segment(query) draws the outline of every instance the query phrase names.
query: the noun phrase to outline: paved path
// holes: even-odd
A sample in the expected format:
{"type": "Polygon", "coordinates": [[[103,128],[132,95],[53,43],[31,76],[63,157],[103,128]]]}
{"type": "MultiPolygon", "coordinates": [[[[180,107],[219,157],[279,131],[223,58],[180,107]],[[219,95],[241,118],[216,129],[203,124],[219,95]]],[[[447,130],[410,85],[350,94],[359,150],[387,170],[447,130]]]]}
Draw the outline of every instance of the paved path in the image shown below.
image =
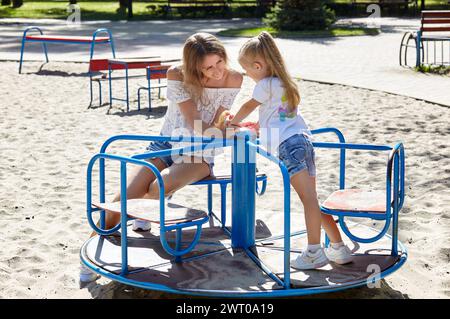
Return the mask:
{"type": "MultiPolygon", "coordinates": [[[[399,94],[450,106],[450,77],[418,73],[398,65],[398,54],[400,42],[403,32],[418,29],[419,19],[378,18],[380,19],[362,19],[342,20],[341,23],[376,24],[381,28],[381,34],[377,36],[349,37],[313,39],[276,39],[285,57],[293,75],[306,79],[343,84],[399,94]]],[[[28,25],[38,25],[43,27],[45,31],[57,33],[86,35],[101,27],[109,28],[113,33],[117,50],[119,56],[139,56],[158,55],[174,57],[180,57],[182,45],[187,36],[200,31],[215,33],[223,29],[260,25],[260,21],[250,19],[157,21],[121,22],[97,21],[84,23],[78,28],[68,27],[64,21],[55,20],[2,19],[0,23],[0,59],[18,60],[19,56],[21,31],[28,25]]],[[[79,47],[72,45],[49,45],[50,60],[88,61],[88,47],[79,47]]],[[[229,53],[232,65],[237,67],[236,58],[240,47],[246,39],[221,37],[229,53]]],[[[26,52],[26,59],[39,60],[43,57],[39,45],[32,43],[26,52]]],[[[104,48],[97,53],[107,52],[104,48]]]]}

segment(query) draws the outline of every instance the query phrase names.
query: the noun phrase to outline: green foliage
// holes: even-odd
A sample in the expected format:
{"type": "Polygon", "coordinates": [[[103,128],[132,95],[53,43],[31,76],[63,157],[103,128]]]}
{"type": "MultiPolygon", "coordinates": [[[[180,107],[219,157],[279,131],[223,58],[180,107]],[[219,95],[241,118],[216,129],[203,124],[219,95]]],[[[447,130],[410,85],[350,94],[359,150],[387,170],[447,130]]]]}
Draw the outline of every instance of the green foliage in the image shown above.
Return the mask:
{"type": "Polygon", "coordinates": [[[270,27],[280,30],[287,30],[291,31],[298,30],[323,30],[328,28],[336,19],[334,11],[325,6],[323,0],[280,0],[263,21],[270,27]]]}
{"type": "Polygon", "coordinates": [[[417,70],[416,71],[424,73],[429,73],[441,75],[449,75],[450,77],[450,66],[438,65],[440,66],[422,65],[421,66],[414,68],[417,70]]]}
{"type": "Polygon", "coordinates": [[[273,37],[286,38],[314,38],[333,37],[356,36],[375,36],[379,34],[378,29],[372,28],[367,28],[353,27],[349,28],[343,27],[333,27],[326,30],[314,30],[292,31],[287,31],[279,30],[268,27],[258,27],[254,28],[249,28],[229,29],[218,32],[218,36],[239,37],[253,37],[258,35],[263,31],[269,32],[273,37]]]}

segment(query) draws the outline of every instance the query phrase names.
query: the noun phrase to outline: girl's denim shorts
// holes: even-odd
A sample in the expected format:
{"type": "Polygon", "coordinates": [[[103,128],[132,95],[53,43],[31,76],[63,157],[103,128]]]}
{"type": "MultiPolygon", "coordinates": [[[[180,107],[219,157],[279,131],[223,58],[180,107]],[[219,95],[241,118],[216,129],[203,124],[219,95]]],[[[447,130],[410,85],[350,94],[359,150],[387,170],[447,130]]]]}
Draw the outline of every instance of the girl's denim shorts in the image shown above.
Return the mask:
{"type": "Polygon", "coordinates": [[[316,176],[315,155],[314,149],[311,141],[306,135],[302,134],[295,134],[282,142],[278,148],[278,152],[280,160],[284,163],[288,170],[289,176],[291,177],[301,171],[307,169],[310,176],[316,176]]]}
{"type": "MultiPolygon", "coordinates": [[[[167,150],[172,148],[172,146],[169,142],[165,141],[152,141],[146,149],[149,151],[158,151],[167,150]]],[[[169,156],[159,157],[159,159],[163,161],[166,166],[168,167],[173,166],[174,162],[171,155],[167,155],[169,156]]],[[[212,170],[214,165],[214,163],[207,163],[209,166],[211,174],[212,174],[212,170]]]]}

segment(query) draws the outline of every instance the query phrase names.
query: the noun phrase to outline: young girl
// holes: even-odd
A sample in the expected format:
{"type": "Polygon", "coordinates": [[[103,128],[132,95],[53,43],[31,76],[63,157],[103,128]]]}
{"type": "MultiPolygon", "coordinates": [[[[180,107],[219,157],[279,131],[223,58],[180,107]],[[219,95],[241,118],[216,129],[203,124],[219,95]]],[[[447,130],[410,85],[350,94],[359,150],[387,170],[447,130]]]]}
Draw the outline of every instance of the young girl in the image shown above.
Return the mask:
{"type": "Polygon", "coordinates": [[[238,112],[226,125],[231,126],[237,125],[259,106],[260,143],[269,151],[277,155],[287,167],[291,184],[299,196],[304,206],[308,243],[307,249],[295,259],[291,261],[291,267],[298,269],[310,269],[319,268],[327,264],[329,260],[339,264],[345,264],[351,262],[353,258],[350,249],[343,243],[338,229],[331,215],[321,214],[316,192],[316,172],[313,147],[310,138],[311,134],[304,120],[298,110],[300,99],[298,88],[287,72],[283,59],[273,39],[269,33],[263,31],[258,37],[254,37],[244,44],[239,53],[239,62],[249,77],[256,82],[252,98],[243,105],[238,112]],[[324,251],[321,246],[321,224],[329,236],[331,242],[330,246],[324,251]]]}

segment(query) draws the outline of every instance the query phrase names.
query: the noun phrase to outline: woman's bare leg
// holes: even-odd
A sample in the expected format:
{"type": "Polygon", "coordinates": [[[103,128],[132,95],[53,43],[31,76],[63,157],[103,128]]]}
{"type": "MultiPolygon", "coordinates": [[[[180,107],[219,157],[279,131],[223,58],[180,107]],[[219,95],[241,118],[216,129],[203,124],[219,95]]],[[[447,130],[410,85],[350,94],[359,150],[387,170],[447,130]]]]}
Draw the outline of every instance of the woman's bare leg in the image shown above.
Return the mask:
{"type": "MultiPolygon", "coordinates": [[[[164,182],[165,190],[165,196],[168,196],[185,186],[200,180],[210,175],[210,169],[208,164],[204,162],[194,161],[192,157],[188,161],[187,157],[182,163],[175,163],[171,166],[161,171],[161,174],[164,182]]],[[[157,180],[153,180],[149,186],[147,194],[144,195],[144,198],[155,199],[159,199],[159,188],[157,180]]]]}
{"type": "MultiPolygon", "coordinates": [[[[151,170],[145,167],[141,166],[134,166],[132,170],[127,174],[127,199],[143,198],[148,191],[149,185],[155,180],[155,176],[151,170]]],[[[109,213],[106,210],[105,219],[105,229],[111,229],[120,222],[120,214],[109,213]]],[[[157,167],[156,168],[160,171],[163,171],[166,167],[165,163],[159,159],[152,159],[148,161],[157,167]]],[[[120,192],[114,196],[113,202],[120,201],[120,192]]],[[[91,235],[91,237],[95,236],[97,233],[94,231],[91,235]]]]}

